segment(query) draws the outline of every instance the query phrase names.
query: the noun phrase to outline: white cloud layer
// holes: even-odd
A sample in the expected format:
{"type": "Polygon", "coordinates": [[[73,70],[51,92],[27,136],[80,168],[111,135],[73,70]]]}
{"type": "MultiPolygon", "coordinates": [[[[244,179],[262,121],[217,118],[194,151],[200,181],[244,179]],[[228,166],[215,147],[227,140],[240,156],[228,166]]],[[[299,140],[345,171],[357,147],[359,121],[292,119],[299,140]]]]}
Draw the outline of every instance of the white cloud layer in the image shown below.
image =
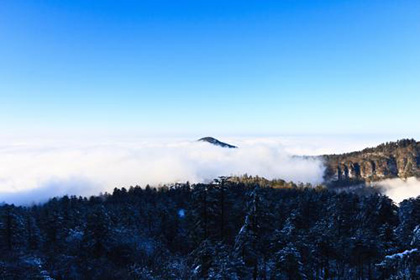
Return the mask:
{"type": "Polygon", "coordinates": [[[373,184],[380,187],[381,187],[384,193],[393,200],[397,203],[399,203],[405,199],[412,197],[416,197],[420,195],[420,180],[414,177],[411,177],[404,180],[399,178],[395,179],[389,179],[373,184]]]}
{"type": "Polygon", "coordinates": [[[269,179],[278,178],[300,182],[306,182],[317,183],[322,181],[323,167],[321,161],[290,156],[292,155],[285,150],[291,148],[277,139],[247,139],[243,140],[233,140],[232,144],[239,145],[240,149],[227,149],[193,141],[162,143],[158,141],[151,141],[141,142],[136,141],[107,144],[82,144],[69,143],[60,145],[56,143],[52,144],[32,144],[25,143],[11,145],[5,144],[0,146],[0,201],[11,203],[21,204],[44,201],[53,196],[72,195],[92,195],[101,192],[110,191],[115,187],[127,187],[133,185],[145,186],[146,184],[155,185],[177,182],[204,182],[222,175],[241,175],[245,173],[262,176],[269,179]]]}
{"type": "MultiPolygon", "coordinates": [[[[296,155],[314,155],[347,152],[383,143],[382,139],[331,138],[315,137],[269,137],[267,138],[258,138],[220,139],[232,144],[238,145],[240,149],[226,149],[199,142],[174,140],[164,142],[158,139],[138,140],[113,140],[106,143],[97,139],[68,141],[54,139],[33,141],[13,141],[3,138],[3,143],[0,142],[0,202],[23,204],[42,202],[54,196],[73,195],[89,196],[112,190],[116,187],[155,185],[178,182],[205,182],[223,175],[241,175],[246,173],[265,177],[269,179],[278,178],[300,182],[321,183],[324,169],[321,161],[292,156],[296,155]]],[[[396,179],[387,180],[374,184],[380,186],[384,193],[397,202],[420,195],[420,181],[413,177],[406,180],[396,179]]]]}

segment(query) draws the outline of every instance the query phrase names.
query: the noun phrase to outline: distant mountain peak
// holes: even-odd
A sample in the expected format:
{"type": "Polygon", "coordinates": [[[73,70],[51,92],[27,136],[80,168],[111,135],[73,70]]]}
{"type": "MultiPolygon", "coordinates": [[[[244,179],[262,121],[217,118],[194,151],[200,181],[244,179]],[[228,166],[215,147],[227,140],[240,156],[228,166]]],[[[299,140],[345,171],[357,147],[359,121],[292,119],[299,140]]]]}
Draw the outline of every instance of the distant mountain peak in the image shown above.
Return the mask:
{"type": "Polygon", "coordinates": [[[210,144],[221,147],[226,148],[238,148],[237,146],[231,145],[227,143],[219,141],[219,140],[212,137],[204,137],[197,140],[197,141],[210,143],[210,144]]]}

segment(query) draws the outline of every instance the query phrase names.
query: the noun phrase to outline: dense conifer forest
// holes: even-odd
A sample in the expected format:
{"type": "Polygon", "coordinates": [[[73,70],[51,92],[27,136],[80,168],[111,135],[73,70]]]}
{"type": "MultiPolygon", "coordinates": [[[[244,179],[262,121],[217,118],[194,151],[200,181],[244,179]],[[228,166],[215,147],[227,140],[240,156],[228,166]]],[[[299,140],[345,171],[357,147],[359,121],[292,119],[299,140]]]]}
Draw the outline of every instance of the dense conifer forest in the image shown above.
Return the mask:
{"type": "Polygon", "coordinates": [[[398,206],[385,196],[378,194],[364,195],[331,191],[324,188],[287,184],[282,187],[263,186],[257,183],[262,180],[219,180],[209,184],[179,184],[168,187],[154,188],[135,187],[116,189],[112,193],[87,198],[66,196],[52,199],[45,204],[28,207],[19,207],[5,204],[0,207],[0,279],[238,279],[420,279],[420,198],[405,200],[398,206]]]}

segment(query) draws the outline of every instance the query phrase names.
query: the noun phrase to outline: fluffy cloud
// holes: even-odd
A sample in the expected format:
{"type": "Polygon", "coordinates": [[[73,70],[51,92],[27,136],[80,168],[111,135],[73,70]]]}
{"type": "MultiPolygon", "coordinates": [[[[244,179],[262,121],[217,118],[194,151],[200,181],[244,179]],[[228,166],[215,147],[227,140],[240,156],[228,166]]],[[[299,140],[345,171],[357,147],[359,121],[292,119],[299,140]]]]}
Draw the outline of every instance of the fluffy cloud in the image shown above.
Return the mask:
{"type": "MultiPolygon", "coordinates": [[[[87,196],[109,191],[116,187],[127,187],[133,185],[156,185],[178,182],[206,182],[223,175],[241,175],[246,173],[265,177],[269,179],[278,178],[300,182],[321,183],[324,169],[321,161],[300,157],[293,155],[312,155],[351,151],[379,144],[381,140],[374,139],[363,141],[357,139],[288,137],[270,138],[254,138],[220,139],[239,146],[239,149],[226,149],[195,141],[164,141],[156,139],[142,140],[115,140],[108,142],[93,140],[64,141],[55,139],[38,141],[0,143],[0,202],[23,204],[46,201],[49,197],[60,196],[67,194],[87,196]]],[[[397,202],[420,195],[420,181],[414,178],[404,180],[398,179],[386,180],[376,184],[390,197],[397,202]]]]}
{"type": "Polygon", "coordinates": [[[381,188],[385,194],[393,200],[398,203],[405,199],[412,197],[416,197],[420,195],[420,180],[414,177],[404,179],[392,179],[384,180],[375,184],[376,186],[381,188]]]}
{"type": "Polygon", "coordinates": [[[241,175],[246,173],[265,177],[269,179],[278,178],[300,182],[306,182],[317,183],[322,181],[323,167],[322,163],[317,160],[292,156],[287,150],[287,146],[277,139],[250,139],[240,140],[236,139],[231,143],[239,145],[240,149],[225,149],[205,143],[190,141],[178,141],[167,143],[157,141],[135,142],[115,142],[111,144],[97,144],[93,145],[83,144],[35,144],[1,145],[0,150],[0,201],[19,204],[44,201],[53,196],[70,195],[92,195],[101,192],[110,191],[115,187],[125,187],[133,185],[156,185],[177,182],[205,182],[222,175],[241,175]]]}

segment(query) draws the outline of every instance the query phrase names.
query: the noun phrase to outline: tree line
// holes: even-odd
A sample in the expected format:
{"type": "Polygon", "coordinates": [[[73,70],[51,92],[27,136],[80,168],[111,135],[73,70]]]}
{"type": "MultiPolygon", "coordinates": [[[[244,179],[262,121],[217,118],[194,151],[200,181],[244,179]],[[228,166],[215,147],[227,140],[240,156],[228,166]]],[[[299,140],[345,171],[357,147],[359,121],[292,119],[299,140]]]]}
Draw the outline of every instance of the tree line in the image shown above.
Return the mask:
{"type": "Polygon", "coordinates": [[[110,194],[88,197],[66,196],[52,199],[44,204],[25,207],[3,204],[0,208],[0,279],[358,279],[420,279],[420,198],[405,200],[398,206],[386,196],[378,194],[361,195],[347,192],[337,192],[318,187],[291,185],[280,187],[261,186],[253,180],[246,181],[221,179],[209,184],[178,184],[157,188],[145,188],[135,187],[116,189],[110,194]]]}

